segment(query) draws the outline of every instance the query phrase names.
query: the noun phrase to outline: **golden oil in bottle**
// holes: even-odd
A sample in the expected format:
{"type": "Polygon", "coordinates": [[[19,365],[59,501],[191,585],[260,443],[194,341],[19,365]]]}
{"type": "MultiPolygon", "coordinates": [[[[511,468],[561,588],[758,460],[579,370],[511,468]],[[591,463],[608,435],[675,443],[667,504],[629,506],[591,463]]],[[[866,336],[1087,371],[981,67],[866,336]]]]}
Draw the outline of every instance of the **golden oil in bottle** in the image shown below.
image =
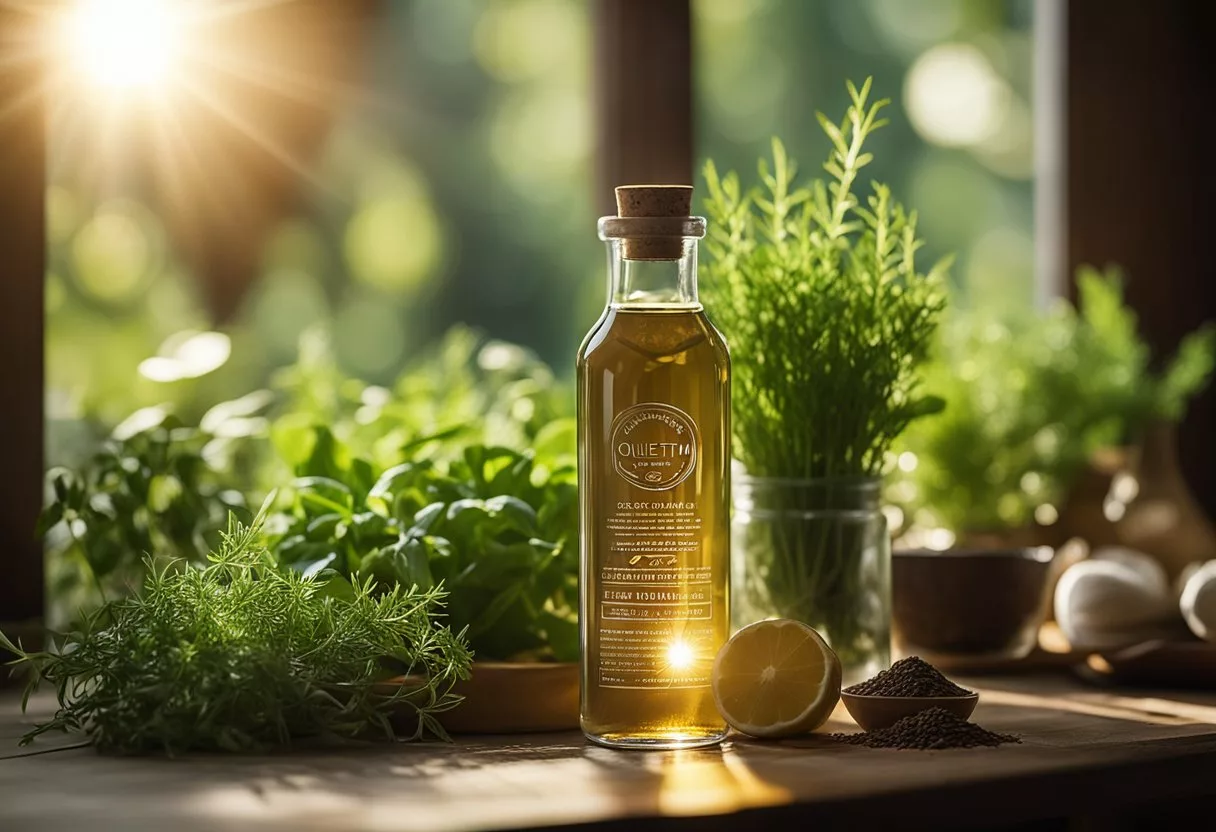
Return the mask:
{"type": "Polygon", "coordinates": [[[715,708],[710,682],[713,659],[728,636],[730,369],[726,343],[707,318],[697,298],[697,240],[704,236],[705,220],[690,216],[690,186],[634,186],[617,188],[618,216],[600,219],[599,231],[609,248],[609,300],[578,353],[578,388],[582,671],[581,726],[589,739],[612,747],[675,748],[714,744],[724,737],[727,727],[715,708]]]}

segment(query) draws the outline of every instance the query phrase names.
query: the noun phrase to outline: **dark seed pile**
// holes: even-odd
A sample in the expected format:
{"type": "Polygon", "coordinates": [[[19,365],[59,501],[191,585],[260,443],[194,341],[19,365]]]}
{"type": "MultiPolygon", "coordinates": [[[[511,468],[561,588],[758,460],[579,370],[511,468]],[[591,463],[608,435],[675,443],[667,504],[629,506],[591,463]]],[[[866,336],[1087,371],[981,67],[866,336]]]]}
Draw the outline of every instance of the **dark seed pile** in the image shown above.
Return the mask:
{"type": "Polygon", "coordinates": [[[837,733],[829,735],[831,739],[844,743],[874,748],[927,750],[982,747],[991,747],[1006,743],[1019,743],[1020,739],[1016,736],[992,732],[959,717],[941,708],[931,708],[902,719],[887,728],[870,732],[850,734],[837,733]]]}
{"type": "Polygon", "coordinates": [[[896,662],[887,670],[881,672],[870,679],[847,688],[843,692],[858,695],[891,696],[901,697],[969,696],[972,692],[953,683],[930,664],[918,657],[912,656],[896,662]]]}

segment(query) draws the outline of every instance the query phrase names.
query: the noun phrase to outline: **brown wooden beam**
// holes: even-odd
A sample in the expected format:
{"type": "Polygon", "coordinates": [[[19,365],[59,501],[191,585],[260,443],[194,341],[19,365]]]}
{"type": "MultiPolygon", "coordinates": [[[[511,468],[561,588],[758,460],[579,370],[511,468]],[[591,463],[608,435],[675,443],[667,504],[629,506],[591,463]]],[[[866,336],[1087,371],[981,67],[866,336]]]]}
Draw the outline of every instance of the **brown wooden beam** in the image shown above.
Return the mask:
{"type": "MultiPolygon", "coordinates": [[[[1216,279],[1211,252],[1216,205],[1212,195],[1212,136],[1216,134],[1216,100],[1211,34],[1216,28],[1216,10],[1210,2],[1141,2],[1137,0],[1069,0],[1067,25],[1068,99],[1067,145],[1068,195],[1067,221],[1068,259],[1071,266],[1121,264],[1127,276],[1127,298],[1139,316],[1141,331],[1159,360],[1173,353],[1181,336],[1216,317],[1216,279]]],[[[1210,517],[1216,514],[1216,391],[1211,388],[1192,404],[1179,436],[1183,474],[1210,517]]]]}
{"type": "Polygon", "coordinates": [[[0,496],[0,623],[10,634],[15,623],[38,621],[43,613],[43,552],[33,533],[42,502],[43,463],[44,297],[45,236],[44,229],[45,121],[41,61],[36,57],[40,19],[26,4],[26,10],[0,3],[0,246],[0,396],[0,436],[4,444],[0,496]]]}
{"type": "Polygon", "coordinates": [[[613,188],[621,184],[693,184],[692,84],[692,48],[690,0],[594,0],[596,124],[598,162],[596,204],[602,213],[614,213],[613,188]]]}

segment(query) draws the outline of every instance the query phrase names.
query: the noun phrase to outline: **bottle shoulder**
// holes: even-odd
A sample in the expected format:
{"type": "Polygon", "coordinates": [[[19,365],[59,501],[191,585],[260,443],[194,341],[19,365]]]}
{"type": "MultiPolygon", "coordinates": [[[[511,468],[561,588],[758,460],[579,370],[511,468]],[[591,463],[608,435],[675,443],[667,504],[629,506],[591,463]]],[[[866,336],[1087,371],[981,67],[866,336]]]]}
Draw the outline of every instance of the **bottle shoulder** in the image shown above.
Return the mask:
{"type": "Polygon", "coordinates": [[[576,363],[581,366],[586,360],[588,356],[592,353],[604,342],[606,333],[609,328],[612,315],[612,307],[610,306],[604,309],[600,316],[588,331],[581,343],[576,354],[576,363]]]}
{"type": "Polygon", "coordinates": [[[723,335],[711,324],[702,307],[644,307],[610,306],[585,337],[578,353],[579,366],[604,363],[610,365],[635,357],[644,360],[669,360],[670,356],[683,353],[711,354],[715,365],[729,368],[729,355],[723,335]]]}
{"type": "Polygon", "coordinates": [[[702,310],[701,317],[710,339],[729,365],[730,360],[730,354],[729,345],[721,331],[717,327],[707,313],[702,310]]]}

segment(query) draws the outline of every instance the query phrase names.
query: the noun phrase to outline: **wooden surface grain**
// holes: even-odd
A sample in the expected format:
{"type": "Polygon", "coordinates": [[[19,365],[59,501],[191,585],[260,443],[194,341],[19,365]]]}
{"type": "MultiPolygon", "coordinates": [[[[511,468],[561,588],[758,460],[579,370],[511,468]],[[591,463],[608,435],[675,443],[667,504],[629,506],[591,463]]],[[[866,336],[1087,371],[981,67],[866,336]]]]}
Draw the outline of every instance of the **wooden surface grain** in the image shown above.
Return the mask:
{"type": "MultiPolygon", "coordinates": [[[[0,713],[0,826],[5,832],[90,829],[435,830],[498,829],[593,824],[599,827],[729,829],[791,824],[869,828],[880,819],[899,815],[901,828],[966,828],[1080,814],[1105,813],[1169,798],[1216,794],[1216,695],[1118,692],[1084,687],[1062,676],[971,679],[982,700],[973,719],[991,729],[1020,734],[1023,743],[999,748],[928,752],[875,750],[835,744],[820,735],[776,743],[736,738],[719,749],[682,752],[618,752],[592,746],[570,733],[505,737],[464,737],[451,744],[358,746],[243,757],[199,754],[177,759],[104,757],[85,747],[15,757],[69,743],[70,738],[52,738],[19,750],[15,741],[33,715],[20,717],[15,699],[4,699],[0,713]]],[[[852,729],[842,710],[827,727],[852,729]]]]}

